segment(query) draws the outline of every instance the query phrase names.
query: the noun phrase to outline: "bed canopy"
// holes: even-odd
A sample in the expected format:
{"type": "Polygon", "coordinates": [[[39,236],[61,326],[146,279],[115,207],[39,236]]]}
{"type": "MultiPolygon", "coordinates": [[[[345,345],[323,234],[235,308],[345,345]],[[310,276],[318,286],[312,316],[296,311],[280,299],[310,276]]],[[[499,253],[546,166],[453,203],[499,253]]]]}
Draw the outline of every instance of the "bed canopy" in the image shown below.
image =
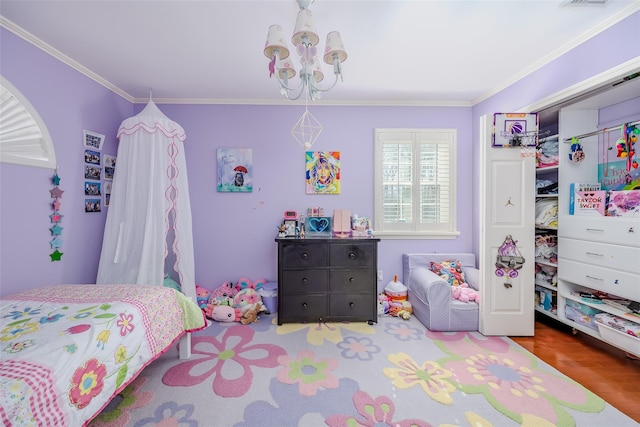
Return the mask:
{"type": "Polygon", "coordinates": [[[97,279],[97,284],[151,284],[162,285],[167,273],[178,282],[186,295],[195,298],[195,281],[192,226],[192,220],[184,148],[185,132],[181,126],[164,115],[151,99],[146,107],[138,114],[123,121],[118,131],[119,146],[110,202],[108,209],[97,279]]]}

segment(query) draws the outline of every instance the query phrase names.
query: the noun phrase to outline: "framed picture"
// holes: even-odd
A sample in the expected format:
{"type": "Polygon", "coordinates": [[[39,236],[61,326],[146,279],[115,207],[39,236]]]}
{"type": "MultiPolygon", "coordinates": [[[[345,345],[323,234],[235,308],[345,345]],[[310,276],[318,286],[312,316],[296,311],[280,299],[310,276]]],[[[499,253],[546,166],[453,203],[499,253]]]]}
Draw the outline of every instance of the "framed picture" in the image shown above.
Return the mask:
{"type": "Polygon", "coordinates": [[[88,165],[85,165],[85,172],[84,176],[86,180],[87,179],[100,180],[101,176],[102,168],[88,165]]]}
{"type": "Polygon", "coordinates": [[[99,199],[85,199],[85,212],[89,213],[94,212],[101,212],[101,200],[99,199]]]}
{"type": "Polygon", "coordinates": [[[85,147],[91,149],[102,150],[105,138],[105,135],[90,131],[86,130],[83,130],[84,144],[85,147]]]}
{"type": "Polygon", "coordinates": [[[102,194],[101,189],[101,182],[85,181],[85,186],[84,184],[85,191],[85,195],[90,196],[98,196],[102,194]]]}
{"type": "Polygon", "coordinates": [[[253,184],[252,175],[253,164],[252,159],[252,149],[248,148],[217,148],[217,192],[252,192],[252,188],[253,184]]]}
{"type": "Polygon", "coordinates": [[[512,148],[526,146],[535,147],[537,144],[538,120],[537,113],[494,113],[493,133],[492,144],[493,147],[503,147],[512,148]]]}
{"type": "Polygon", "coordinates": [[[317,151],[307,151],[305,158],[305,166],[306,172],[305,176],[306,194],[340,194],[340,152],[336,151],[327,152],[317,151]]]}
{"type": "Polygon", "coordinates": [[[101,163],[101,153],[98,151],[86,149],[85,152],[85,163],[90,164],[100,165],[101,163]]]}
{"type": "Polygon", "coordinates": [[[297,236],[297,220],[284,220],[285,232],[285,236],[288,237],[293,237],[297,236]]]}
{"type": "Polygon", "coordinates": [[[112,180],[113,178],[114,173],[116,164],[116,156],[106,155],[104,155],[104,179],[107,180],[112,180]]]}

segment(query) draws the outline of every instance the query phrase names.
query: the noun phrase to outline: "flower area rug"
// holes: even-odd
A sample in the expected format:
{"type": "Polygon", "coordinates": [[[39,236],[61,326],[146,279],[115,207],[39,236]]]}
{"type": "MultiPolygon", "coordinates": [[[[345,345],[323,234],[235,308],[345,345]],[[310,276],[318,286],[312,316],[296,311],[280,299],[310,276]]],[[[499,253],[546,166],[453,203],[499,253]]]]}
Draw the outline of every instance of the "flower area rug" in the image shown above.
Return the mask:
{"type": "Polygon", "coordinates": [[[215,323],[192,336],[193,356],[188,360],[179,360],[177,348],[173,348],[151,364],[91,422],[90,427],[153,426],[275,427],[300,426],[356,427],[493,426],[634,426],[635,422],[591,392],[540,360],[508,338],[484,336],[476,332],[441,333],[428,331],[416,318],[381,317],[375,326],[364,323],[319,323],[278,325],[272,316],[261,316],[260,321],[249,325],[234,323],[215,323]]]}

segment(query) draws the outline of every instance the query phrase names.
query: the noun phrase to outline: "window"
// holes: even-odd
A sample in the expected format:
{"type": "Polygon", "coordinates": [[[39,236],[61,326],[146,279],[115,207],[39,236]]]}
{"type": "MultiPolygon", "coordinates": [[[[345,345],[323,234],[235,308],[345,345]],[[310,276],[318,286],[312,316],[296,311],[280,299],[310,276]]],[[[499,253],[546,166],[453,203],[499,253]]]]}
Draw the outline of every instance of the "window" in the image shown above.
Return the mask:
{"type": "Polygon", "coordinates": [[[54,169],[56,165],[55,154],[52,141],[47,129],[37,112],[24,96],[10,83],[0,75],[0,161],[10,163],[48,168],[54,169]]]}
{"type": "Polygon", "coordinates": [[[374,198],[375,208],[374,229],[376,236],[392,238],[454,238],[460,233],[456,230],[455,217],[455,165],[456,129],[375,129],[375,191],[374,198]]]}

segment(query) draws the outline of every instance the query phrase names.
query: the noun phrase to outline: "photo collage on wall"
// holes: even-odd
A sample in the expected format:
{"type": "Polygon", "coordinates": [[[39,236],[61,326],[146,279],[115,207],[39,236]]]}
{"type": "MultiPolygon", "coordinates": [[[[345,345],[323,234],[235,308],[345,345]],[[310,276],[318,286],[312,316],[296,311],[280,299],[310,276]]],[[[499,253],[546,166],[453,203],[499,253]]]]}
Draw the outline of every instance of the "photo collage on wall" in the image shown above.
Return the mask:
{"type": "Polygon", "coordinates": [[[85,212],[89,213],[102,211],[102,206],[108,206],[110,201],[111,189],[116,160],[115,156],[106,155],[101,152],[105,140],[105,136],[95,132],[83,130],[84,160],[84,180],[85,212]]]}

